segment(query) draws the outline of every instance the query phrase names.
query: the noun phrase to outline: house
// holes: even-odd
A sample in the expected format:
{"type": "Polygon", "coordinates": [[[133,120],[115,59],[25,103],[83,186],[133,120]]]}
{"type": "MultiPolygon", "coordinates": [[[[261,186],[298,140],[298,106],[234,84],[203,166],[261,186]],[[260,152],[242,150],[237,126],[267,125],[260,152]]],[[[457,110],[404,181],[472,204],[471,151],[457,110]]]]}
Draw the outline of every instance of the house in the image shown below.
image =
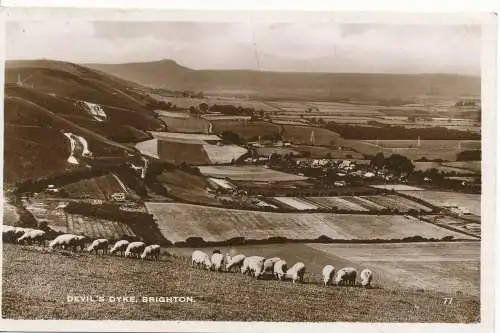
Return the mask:
{"type": "Polygon", "coordinates": [[[121,192],[116,192],[111,195],[112,200],[117,201],[125,201],[126,197],[125,193],[121,192]]]}

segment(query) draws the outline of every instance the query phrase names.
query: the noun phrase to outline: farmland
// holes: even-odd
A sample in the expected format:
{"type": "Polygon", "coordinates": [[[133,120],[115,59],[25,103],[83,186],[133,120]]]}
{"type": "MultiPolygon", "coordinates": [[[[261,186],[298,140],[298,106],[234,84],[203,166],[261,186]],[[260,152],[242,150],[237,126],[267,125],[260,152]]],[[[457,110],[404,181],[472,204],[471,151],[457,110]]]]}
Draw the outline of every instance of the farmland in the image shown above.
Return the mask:
{"type": "Polygon", "coordinates": [[[435,169],[441,172],[446,173],[455,173],[463,175],[469,175],[477,173],[471,170],[462,168],[454,167],[442,163],[436,162],[414,162],[415,167],[415,171],[424,171],[432,169],[435,169]]]}
{"type": "Polygon", "coordinates": [[[481,161],[457,161],[453,162],[450,162],[442,163],[444,166],[469,170],[475,172],[481,172],[481,161]]]}
{"type": "MultiPolygon", "coordinates": [[[[429,290],[418,291],[401,289],[398,284],[375,289],[325,287],[310,283],[295,285],[291,283],[267,280],[254,280],[241,274],[217,273],[189,267],[187,260],[164,256],[160,262],[134,260],[108,256],[50,252],[39,247],[24,247],[6,244],[3,248],[2,314],[4,318],[19,319],[182,320],[248,321],[389,322],[478,322],[480,311],[478,296],[469,296],[466,287],[458,288],[463,294],[450,293],[440,288],[436,293],[429,281],[429,290]],[[134,296],[140,300],[136,303],[90,302],[67,303],[67,295],[96,295],[96,291],[105,296],[134,296]],[[194,297],[194,303],[141,303],[142,296],[185,296],[194,297]],[[443,297],[455,297],[453,304],[447,307],[448,311],[443,311],[443,297]],[[259,299],[259,306],[255,307],[255,299],[259,299]]],[[[479,281],[478,272],[472,271],[476,264],[469,262],[461,266],[459,261],[450,262],[445,275],[434,268],[444,263],[433,261],[432,272],[438,276],[434,281],[450,281],[453,287],[469,283],[473,286],[479,281]],[[466,270],[450,278],[455,270],[460,268],[466,270]]],[[[309,252],[314,251],[314,256],[307,255],[316,265],[328,262],[340,262],[324,252],[309,248],[309,252]]],[[[304,251],[304,247],[296,248],[294,244],[283,248],[288,251],[282,253],[289,258],[304,251]]],[[[387,270],[379,272],[377,267],[375,281],[383,282],[387,270]]],[[[259,247],[258,254],[271,253],[266,247],[259,247]]],[[[431,268],[424,268],[428,273],[431,268]]]]}
{"type": "Polygon", "coordinates": [[[236,166],[200,166],[199,169],[202,174],[212,177],[225,178],[229,178],[232,180],[266,181],[284,181],[303,180],[308,179],[305,177],[286,173],[258,166],[244,166],[240,167],[236,166]]]}
{"type": "Polygon", "coordinates": [[[335,239],[349,240],[354,239],[385,239],[410,237],[418,235],[425,238],[441,238],[447,236],[452,236],[458,239],[471,239],[471,237],[444,229],[418,219],[399,215],[376,216],[372,215],[348,215],[321,213],[275,213],[239,210],[171,203],[154,203],[150,202],[145,204],[149,212],[154,215],[162,234],[172,242],[181,242],[190,237],[201,237],[206,241],[222,241],[237,237],[244,237],[248,239],[267,239],[271,237],[285,237],[291,239],[315,239],[323,235],[335,239]],[[184,221],[180,225],[177,221],[184,221]]]}
{"type": "Polygon", "coordinates": [[[283,125],[283,130],[282,135],[283,139],[294,144],[305,145],[337,145],[341,140],[338,134],[333,132],[326,129],[314,127],[303,126],[287,125],[283,125]]]}
{"type": "Polygon", "coordinates": [[[235,133],[241,138],[248,140],[254,140],[260,137],[275,137],[279,135],[281,131],[281,126],[269,122],[259,121],[252,121],[230,120],[211,120],[213,127],[213,133],[220,133],[230,131],[235,133]]]}
{"type": "Polygon", "coordinates": [[[363,155],[360,154],[350,149],[345,149],[347,148],[342,147],[342,149],[336,148],[338,149],[321,146],[305,145],[294,145],[292,148],[299,152],[304,153],[310,154],[310,158],[324,158],[326,157],[334,159],[363,159],[363,155]]]}
{"type": "Polygon", "coordinates": [[[465,208],[469,212],[477,216],[481,216],[481,194],[472,194],[452,192],[436,191],[405,191],[404,194],[409,195],[413,197],[421,199],[433,205],[440,207],[453,206],[457,206],[465,208]]]}
{"type": "Polygon", "coordinates": [[[102,176],[79,180],[78,181],[59,188],[67,193],[69,198],[88,198],[104,200],[111,200],[111,195],[118,192],[128,193],[129,190],[125,187],[125,189],[122,182],[115,174],[107,174],[102,176]]]}
{"type": "Polygon", "coordinates": [[[445,215],[429,215],[421,218],[425,220],[440,225],[453,228],[453,229],[475,235],[479,238],[481,235],[481,225],[480,221],[466,220],[459,218],[449,216],[445,215]]]}
{"type": "Polygon", "coordinates": [[[173,132],[190,133],[209,133],[210,125],[209,121],[200,117],[196,117],[181,113],[175,113],[171,112],[167,114],[162,112],[159,116],[160,119],[166,123],[169,130],[173,132]]]}
{"type": "Polygon", "coordinates": [[[125,224],[120,222],[73,214],[66,214],[62,208],[69,202],[53,200],[55,201],[45,201],[39,200],[26,205],[27,210],[35,217],[38,223],[46,222],[49,228],[57,232],[65,233],[82,234],[89,237],[98,238],[118,239],[124,235],[135,236],[135,234],[131,228],[125,224]]]}
{"type": "MultiPolygon", "coordinates": [[[[321,269],[327,264],[331,264],[335,267],[354,267],[360,269],[368,267],[374,271],[374,286],[386,289],[425,290],[441,291],[452,294],[459,292],[466,295],[479,296],[480,286],[480,266],[479,262],[480,252],[480,242],[454,242],[452,243],[359,244],[323,244],[311,243],[289,244],[271,244],[216,247],[224,252],[237,253],[242,253],[248,256],[253,255],[258,255],[266,257],[279,257],[287,261],[291,265],[298,261],[305,261],[307,266],[306,280],[311,281],[321,282],[321,269]]],[[[188,248],[180,248],[170,250],[179,255],[188,256],[193,249],[188,248]]],[[[201,249],[211,252],[213,247],[201,249]]]]}

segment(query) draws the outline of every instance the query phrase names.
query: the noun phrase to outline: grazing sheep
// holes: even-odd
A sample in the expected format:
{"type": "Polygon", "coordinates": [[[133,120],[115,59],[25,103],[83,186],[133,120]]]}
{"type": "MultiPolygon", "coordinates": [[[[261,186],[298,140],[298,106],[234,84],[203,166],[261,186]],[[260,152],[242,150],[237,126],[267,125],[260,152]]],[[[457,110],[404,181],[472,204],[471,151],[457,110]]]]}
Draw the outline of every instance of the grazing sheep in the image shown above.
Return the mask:
{"type": "Polygon", "coordinates": [[[114,254],[118,252],[119,252],[121,256],[123,256],[130,242],[126,240],[118,240],[113,246],[110,251],[110,254],[114,254]]]}
{"type": "Polygon", "coordinates": [[[231,257],[229,253],[227,254],[226,255],[226,271],[232,272],[234,268],[235,269],[240,270],[244,260],[246,258],[245,255],[241,254],[236,255],[231,257]]]}
{"type": "Polygon", "coordinates": [[[223,267],[224,257],[221,253],[213,253],[211,257],[211,267],[213,270],[218,272],[222,270],[223,267]]]}
{"type": "Polygon", "coordinates": [[[357,273],[356,269],[351,267],[346,267],[348,268],[343,268],[338,271],[335,279],[335,283],[337,286],[340,285],[350,285],[354,286],[356,281],[356,277],[357,273]]]}
{"type": "Polygon", "coordinates": [[[87,248],[87,252],[91,253],[91,252],[95,251],[96,255],[98,254],[99,250],[102,250],[102,253],[103,255],[107,252],[109,243],[107,239],[96,239],[98,240],[94,240],[91,245],[87,248]]]}
{"type": "Polygon", "coordinates": [[[139,242],[132,242],[128,245],[126,250],[125,253],[125,257],[134,257],[139,258],[140,255],[146,246],[144,242],[143,242],[137,241],[139,242]]]}
{"type": "Polygon", "coordinates": [[[290,279],[291,279],[294,284],[297,281],[304,282],[305,266],[305,264],[301,262],[297,262],[296,264],[286,271],[285,276],[285,278],[290,279]]]}
{"type": "Polygon", "coordinates": [[[203,267],[204,266],[209,271],[212,265],[212,264],[208,255],[208,254],[205,253],[199,250],[195,250],[192,254],[191,264],[196,266],[199,267],[203,267]]]}
{"type": "Polygon", "coordinates": [[[73,249],[75,248],[75,244],[77,241],[77,236],[72,234],[63,234],[58,236],[49,243],[49,246],[51,249],[58,248],[68,249],[68,247],[72,247],[73,249]]]}
{"type": "Polygon", "coordinates": [[[17,239],[17,242],[20,244],[26,243],[31,244],[35,242],[36,242],[40,245],[44,245],[45,241],[45,232],[41,230],[32,230],[25,232],[22,236],[17,239]]]}
{"type": "Polygon", "coordinates": [[[273,268],[274,270],[274,264],[279,261],[282,260],[278,257],[273,257],[265,260],[264,263],[262,274],[266,273],[268,272],[272,274],[274,273],[273,268]]]}
{"type": "Polygon", "coordinates": [[[361,285],[366,288],[371,287],[372,277],[373,279],[373,274],[371,270],[366,268],[362,270],[360,274],[361,281],[361,285]]]}
{"type": "Polygon", "coordinates": [[[91,240],[87,237],[82,235],[77,235],[75,236],[74,245],[74,250],[75,252],[78,247],[80,251],[84,251],[84,250],[86,247],[86,243],[91,240]]]}
{"type": "Polygon", "coordinates": [[[141,255],[141,260],[147,259],[147,258],[158,261],[160,260],[160,245],[154,244],[156,245],[150,245],[144,248],[144,250],[142,254],[141,255]]]}
{"type": "Polygon", "coordinates": [[[273,269],[276,279],[281,280],[283,279],[286,273],[287,269],[287,264],[285,260],[278,260],[274,265],[273,269]]]}
{"type": "Polygon", "coordinates": [[[254,274],[252,275],[256,278],[260,278],[258,277],[261,276],[263,269],[265,259],[264,257],[256,256],[252,256],[250,257],[246,257],[243,262],[243,264],[241,268],[241,273],[244,274],[248,273],[249,274],[254,274]]]}
{"type": "Polygon", "coordinates": [[[325,265],[322,271],[323,282],[325,286],[332,282],[333,279],[335,274],[335,270],[334,266],[330,265],[325,265]]]}

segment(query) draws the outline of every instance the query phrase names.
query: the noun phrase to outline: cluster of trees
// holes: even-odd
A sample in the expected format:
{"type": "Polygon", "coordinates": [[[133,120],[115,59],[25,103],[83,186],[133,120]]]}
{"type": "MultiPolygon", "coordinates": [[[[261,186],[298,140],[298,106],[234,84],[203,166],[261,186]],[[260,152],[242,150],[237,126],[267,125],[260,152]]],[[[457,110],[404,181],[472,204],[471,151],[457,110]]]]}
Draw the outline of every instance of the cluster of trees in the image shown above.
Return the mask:
{"type": "Polygon", "coordinates": [[[387,170],[397,176],[404,175],[404,174],[408,175],[413,172],[415,167],[411,161],[406,157],[402,155],[398,154],[393,154],[386,158],[383,153],[377,153],[370,161],[370,166],[376,169],[383,169],[387,170]]]}
{"type": "Polygon", "coordinates": [[[323,127],[340,134],[342,138],[350,139],[373,140],[379,139],[382,140],[415,140],[419,137],[423,140],[481,140],[481,135],[480,134],[467,131],[462,131],[441,127],[419,128],[407,128],[403,126],[397,126],[385,125],[378,123],[380,127],[373,127],[358,125],[349,125],[333,122],[329,122],[323,127]]]}
{"type": "Polygon", "coordinates": [[[462,100],[455,103],[455,106],[477,106],[477,101],[475,100],[462,100]]]}
{"type": "Polygon", "coordinates": [[[481,150],[469,150],[467,151],[462,151],[458,153],[457,154],[456,160],[459,161],[480,161],[481,159],[481,150]]]}

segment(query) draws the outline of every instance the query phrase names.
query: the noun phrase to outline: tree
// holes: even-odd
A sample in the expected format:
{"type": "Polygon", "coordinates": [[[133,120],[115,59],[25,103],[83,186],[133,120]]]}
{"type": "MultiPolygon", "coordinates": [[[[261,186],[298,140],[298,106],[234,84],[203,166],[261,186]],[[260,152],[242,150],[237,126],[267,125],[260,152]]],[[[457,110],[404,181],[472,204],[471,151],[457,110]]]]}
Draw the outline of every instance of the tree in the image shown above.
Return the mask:
{"type": "Polygon", "coordinates": [[[207,112],[209,107],[207,103],[200,103],[199,105],[199,109],[202,113],[206,113],[207,112]]]}
{"type": "Polygon", "coordinates": [[[386,161],[386,167],[396,175],[398,176],[404,174],[408,174],[412,173],[415,167],[410,160],[406,157],[399,154],[392,154],[386,161]]]}
{"type": "Polygon", "coordinates": [[[372,158],[370,162],[370,166],[374,168],[380,169],[384,167],[386,162],[384,155],[382,152],[379,152],[372,158]]]}
{"type": "Polygon", "coordinates": [[[232,144],[236,144],[237,145],[242,143],[242,139],[235,133],[231,131],[225,131],[221,133],[221,138],[225,141],[232,144]]]}

